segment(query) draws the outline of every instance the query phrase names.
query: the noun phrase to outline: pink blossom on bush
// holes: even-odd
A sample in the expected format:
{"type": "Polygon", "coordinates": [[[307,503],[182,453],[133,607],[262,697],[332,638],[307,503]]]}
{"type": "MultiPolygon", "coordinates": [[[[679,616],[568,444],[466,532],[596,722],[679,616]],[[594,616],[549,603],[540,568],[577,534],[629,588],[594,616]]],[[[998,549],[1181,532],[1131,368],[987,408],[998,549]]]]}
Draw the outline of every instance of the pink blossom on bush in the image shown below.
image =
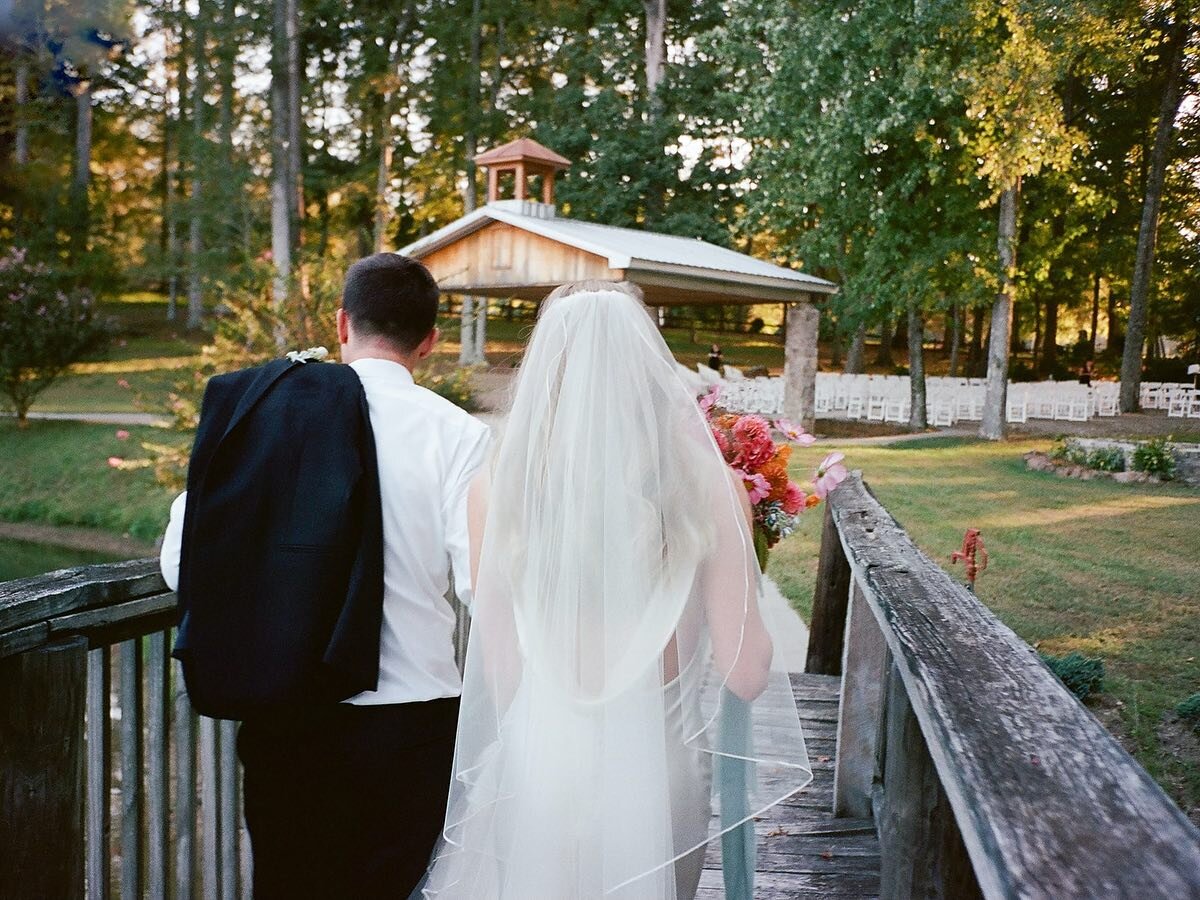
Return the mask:
{"type": "Polygon", "coordinates": [[[130,432],[126,430],[122,429],[118,429],[115,434],[117,440],[122,441],[127,441],[130,437],[130,432]]]}

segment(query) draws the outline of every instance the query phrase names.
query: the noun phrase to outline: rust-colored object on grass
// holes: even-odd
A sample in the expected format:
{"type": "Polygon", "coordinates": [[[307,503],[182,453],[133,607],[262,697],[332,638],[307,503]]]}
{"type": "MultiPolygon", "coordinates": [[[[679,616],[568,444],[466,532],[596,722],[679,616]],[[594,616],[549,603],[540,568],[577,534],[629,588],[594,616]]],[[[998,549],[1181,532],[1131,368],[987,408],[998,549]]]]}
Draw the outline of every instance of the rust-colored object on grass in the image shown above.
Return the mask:
{"type": "Polygon", "coordinates": [[[951,554],[951,563],[956,563],[961,560],[965,563],[967,578],[967,585],[973,591],[976,578],[978,574],[986,570],[988,563],[988,556],[979,528],[968,528],[964,536],[963,543],[961,549],[951,554]]]}

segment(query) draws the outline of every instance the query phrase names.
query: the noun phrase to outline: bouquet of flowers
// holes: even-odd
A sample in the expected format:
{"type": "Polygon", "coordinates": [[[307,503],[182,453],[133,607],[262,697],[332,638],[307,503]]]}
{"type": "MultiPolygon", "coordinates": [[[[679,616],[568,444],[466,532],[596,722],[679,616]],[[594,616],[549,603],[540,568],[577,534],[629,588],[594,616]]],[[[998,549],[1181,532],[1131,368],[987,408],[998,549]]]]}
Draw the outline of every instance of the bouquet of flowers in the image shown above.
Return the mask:
{"type": "Polygon", "coordinates": [[[712,429],[714,439],[726,462],[742,480],[748,492],[754,518],[753,537],[760,568],[765,569],[769,550],[793,532],[803,511],[816,505],[848,475],[843,453],[830,453],[815,470],[809,492],[788,477],[788,464],[793,445],[810,446],[817,439],[798,425],[782,420],[775,421],[774,426],[786,440],[777,444],[772,435],[772,423],[760,415],[739,415],[722,410],[718,405],[719,388],[715,387],[698,401],[712,429]]]}

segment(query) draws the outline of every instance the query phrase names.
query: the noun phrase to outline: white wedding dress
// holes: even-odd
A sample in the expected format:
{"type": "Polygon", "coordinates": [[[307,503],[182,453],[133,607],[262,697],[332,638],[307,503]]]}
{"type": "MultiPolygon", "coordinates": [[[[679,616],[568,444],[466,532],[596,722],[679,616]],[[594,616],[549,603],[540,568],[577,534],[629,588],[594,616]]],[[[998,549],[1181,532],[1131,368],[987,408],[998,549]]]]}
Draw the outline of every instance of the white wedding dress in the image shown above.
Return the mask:
{"type": "Polygon", "coordinates": [[[477,571],[456,752],[445,829],[423,893],[439,900],[692,900],[700,877],[707,842],[806,785],[812,777],[786,673],[771,671],[771,644],[758,606],[758,571],[743,502],[698,408],[643,305],[625,293],[604,290],[548,301],[527,349],[494,467],[477,571]],[[713,788],[714,768],[720,770],[723,792],[713,788]]]}

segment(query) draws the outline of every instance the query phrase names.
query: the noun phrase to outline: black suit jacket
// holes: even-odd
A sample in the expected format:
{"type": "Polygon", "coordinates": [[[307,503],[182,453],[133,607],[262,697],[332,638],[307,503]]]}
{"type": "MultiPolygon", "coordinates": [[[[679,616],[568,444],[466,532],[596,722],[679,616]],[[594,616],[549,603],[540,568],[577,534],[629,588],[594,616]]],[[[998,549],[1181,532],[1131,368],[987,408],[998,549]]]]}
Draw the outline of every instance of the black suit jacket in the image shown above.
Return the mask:
{"type": "Polygon", "coordinates": [[[207,387],[189,469],[178,587],[181,621],[174,654],[181,661],[192,704],[204,715],[235,719],[341,700],[377,686],[383,589],[382,519],[374,440],[363,385],[349,365],[281,361],[213,378],[207,387]]]}

